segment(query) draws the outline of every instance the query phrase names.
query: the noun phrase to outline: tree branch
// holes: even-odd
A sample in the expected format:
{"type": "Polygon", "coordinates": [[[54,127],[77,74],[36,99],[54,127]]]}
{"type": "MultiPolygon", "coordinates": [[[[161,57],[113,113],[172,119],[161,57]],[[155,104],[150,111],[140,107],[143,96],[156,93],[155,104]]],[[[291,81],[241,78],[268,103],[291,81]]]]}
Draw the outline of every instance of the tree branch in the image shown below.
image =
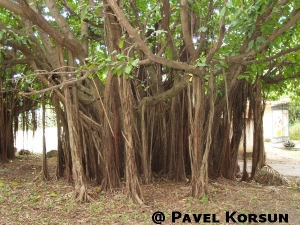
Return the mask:
{"type": "MultiPolygon", "coordinates": [[[[212,45],[207,57],[207,62],[210,62],[212,59],[214,55],[219,49],[221,46],[222,45],[225,34],[226,29],[225,28],[225,19],[226,13],[224,13],[224,15],[222,17],[220,21],[219,32],[219,38],[217,43],[214,47],[212,43],[212,45]]],[[[224,7],[228,1],[226,0],[224,0],[224,7]]]]}
{"type": "Polygon", "coordinates": [[[161,57],[154,55],[148,47],[146,43],[139,37],[138,31],[134,29],[128,21],[126,17],[114,0],[107,0],[107,1],[119,20],[119,22],[127,31],[129,35],[135,42],[150,60],[163,65],[176,69],[184,70],[195,75],[201,75],[203,69],[201,66],[200,68],[196,68],[193,66],[186,63],[181,62],[177,62],[161,57]]]}
{"type": "Polygon", "coordinates": [[[284,77],[282,74],[275,76],[277,77],[272,78],[267,76],[263,76],[262,79],[263,80],[265,84],[276,84],[282,81],[291,79],[300,78],[300,72],[296,73],[288,77],[284,77]]]}
{"type": "Polygon", "coordinates": [[[181,11],[180,9],[181,21],[182,31],[184,42],[186,46],[188,51],[190,54],[192,58],[192,62],[195,61],[195,50],[191,34],[189,27],[188,14],[188,0],[181,0],[181,11]]]}
{"type": "Polygon", "coordinates": [[[14,1],[6,0],[0,0],[0,6],[2,6],[10,11],[14,13],[30,20],[34,24],[41,28],[44,32],[51,36],[54,40],[67,48],[73,52],[74,52],[77,57],[82,61],[84,61],[85,55],[84,51],[81,47],[81,44],[76,40],[72,39],[72,40],[67,38],[61,33],[48,23],[46,19],[41,15],[40,15],[30,8],[24,1],[25,0],[18,0],[19,4],[12,2],[14,1]]]}
{"type": "Polygon", "coordinates": [[[267,48],[272,41],[273,41],[289,29],[297,23],[300,19],[300,9],[295,9],[292,14],[294,16],[279,28],[273,31],[269,36],[269,37],[263,45],[257,50],[252,50],[246,53],[231,57],[228,58],[228,62],[236,62],[243,61],[245,58],[253,56],[259,52],[261,52],[267,48]]]}
{"type": "Polygon", "coordinates": [[[144,106],[149,106],[154,105],[167,100],[175,96],[181,92],[186,88],[187,88],[189,81],[189,76],[187,75],[185,75],[181,81],[176,84],[170,89],[158,95],[149,97],[146,97],[141,100],[137,108],[138,112],[142,112],[143,105],[144,106]]]}
{"type": "MultiPolygon", "coordinates": [[[[36,94],[39,94],[59,88],[62,88],[63,86],[72,84],[77,83],[87,78],[89,74],[97,71],[99,69],[90,69],[92,70],[85,71],[85,73],[82,77],[75,79],[76,78],[71,78],[71,79],[61,83],[57,85],[52,86],[48,88],[43,89],[38,91],[34,91],[23,93],[25,92],[20,92],[20,95],[25,96],[36,94]]],[[[60,74],[62,73],[64,74],[69,73],[71,72],[60,72],[60,74]]],[[[51,74],[51,72],[47,72],[47,74],[51,74]]],[[[37,74],[40,75],[41,75],[41,73],[37,74]]]]}
{"type": "Polygon", "coordinates": [[[276,59],[289,53],[299,51],[300,49],[300,45],[298,46],[284,50],[274,55],[263,59],[257,60],[252,60],[246,61],[241,64],[246,65],[247,65],[255,63],[269,62],[270,61],[276,59]]]}

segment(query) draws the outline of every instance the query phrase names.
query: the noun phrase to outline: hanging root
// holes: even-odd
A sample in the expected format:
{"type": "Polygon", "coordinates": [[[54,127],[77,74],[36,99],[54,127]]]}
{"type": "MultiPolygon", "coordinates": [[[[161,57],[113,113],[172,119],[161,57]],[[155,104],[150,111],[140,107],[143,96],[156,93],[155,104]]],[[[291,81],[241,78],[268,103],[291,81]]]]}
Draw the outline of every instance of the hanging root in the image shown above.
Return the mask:
{"type": "Polygon", "coordinates": [[[134,194],[131,196],[129,196],[131,200],[132,198],[133,202],[138,203],[136,204],[143,205],[144,204],[142,199],[137,195],[139,194],[134,193],[136,194],[134,194]]]}
{"type": "Polygon", "coordinates": [[[266,165],[257,171],[254,177],[254,180],[259,183],[263,184],[274,185],[289,185],[289,180],[274,169],[271,167],[267,165],[266,165]]]}

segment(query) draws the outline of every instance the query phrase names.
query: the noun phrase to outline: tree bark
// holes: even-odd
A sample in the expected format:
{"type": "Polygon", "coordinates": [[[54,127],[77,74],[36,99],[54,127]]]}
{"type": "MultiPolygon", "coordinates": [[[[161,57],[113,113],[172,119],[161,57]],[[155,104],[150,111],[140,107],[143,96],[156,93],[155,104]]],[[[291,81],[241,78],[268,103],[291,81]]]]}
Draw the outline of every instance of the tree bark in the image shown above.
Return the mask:
{"type": "Polygon", "coordinates": [[[138,178],[137,168],[135,156],[135,152],[134,145],[135,147],[133,136],[135,133],[136,127],[135,129],[136,124],[133,118],[133,98],[131,90],[130,81],[126,79],[124,75],[119,78],[120,95],[121,103],[123,111],[123,118],[122,116],[123,125],[122,134],[124,138],[125,146],[125,160],[126,182],[126,186],[128,195],[135,203],[143,204],[143,198],[141,189],[138,178]]]}
{"type": "Polygon", "coordinates": [[[200,198],[202,194],[201,190],[202,186],[201,181],[201,170],[200,170],[203,157],[203,153],[204,151],[203,147],[204,141],[204,132],[205,110],[205,98],[204,83],[203,78],[199,77],[193,77],[192,84],[193,84],[192,89],[192,93],[189,100],[190,108],[189,112],[191,131],[189,143],[191,168],[191,195],[196,198],[200,198]]]}
{"type": "Polygon", "coordinates": [[[50,177],[48,169],[46,153],[46,145],[45,128],[45,113],[46,115],[45,108],[45,97],[46,96],[42,95],[42,133],[43,131],[42,139],[43,147],[42,162],[43,180],[46,181],[47,181],[51,178],[50,177]]]}
{"type": "Polygon", "coordinates": [[[254,90],[252,94],[252,98],[249,103],[253,105],[253,115],[254,125],[253,142],[252,163],[251,177],[252,179],[255,175],[256,171],[263,167],[266,163],[266,159],[264,147],[263,126],[263,117],[265,106],[263,103],[262,96],[261,98],[262,93],[260,81],[260,76],[258,76],[258,78],[253,86],[254,90]]]}

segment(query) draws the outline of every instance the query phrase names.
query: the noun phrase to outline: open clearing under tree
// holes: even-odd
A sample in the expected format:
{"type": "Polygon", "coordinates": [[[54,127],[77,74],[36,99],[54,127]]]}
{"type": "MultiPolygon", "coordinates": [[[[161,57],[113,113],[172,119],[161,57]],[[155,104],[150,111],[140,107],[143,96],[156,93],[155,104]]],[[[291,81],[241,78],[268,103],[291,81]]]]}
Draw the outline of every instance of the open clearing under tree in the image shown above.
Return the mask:
{"type": "MultiPolygon", "coordinates": [[[[265,214],[269,213],[288,214],[289,218],[289,224],[295,225],[300,224],[300,188],[295,185],[287,186],[264,186],[254,182],[240,182],[221,179],[209,181],[210,191],[210,198],[195,199],[189,196],[189,187],[187,183],[178,183],[160,179],[149,185],[141,185],[145,198],[145,205],[141,206],[134,203],[126,197],[125,187],[118,189],[113,192],[100,192],[100,187],[91,185],[90,189],[94,202],[82,204],[72,200],[73,186],[63,179],[58,181],[54,180],[43,182],[41,176],[37,177],[41,170],[42,163],[40,154],[20,157],[7,164],[1,165],[0,170],[0,224],[12,225],[17,224],[138,224],[153,224],[151,217],[155,211],[163,211],[166,215],[166,221],[162,224],[171,224],[171,211],[179,211],[183,213],[201,213],[216,214],[221,224],[225,224],[225,211],[247,214],[265,214]],[[32,181],[37,178],[36,182],[32,181]]],[[[299,163],[286,156],[274,158],[275,154],[270,154],[269,162],[299,163]]],[[[48,162],[50,174],[55,174],[56,158],[50,158],[48,162]]],[[[295,178],[289,178],[294,184],[300,182],[295,178]]]]}

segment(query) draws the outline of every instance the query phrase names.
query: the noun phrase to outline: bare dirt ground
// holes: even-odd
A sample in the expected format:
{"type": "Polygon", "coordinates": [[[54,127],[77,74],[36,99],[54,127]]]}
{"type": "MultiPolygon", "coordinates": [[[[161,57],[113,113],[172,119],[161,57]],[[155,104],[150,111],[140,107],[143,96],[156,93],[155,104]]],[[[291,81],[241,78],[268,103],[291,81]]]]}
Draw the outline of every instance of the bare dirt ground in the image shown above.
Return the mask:
{"type": "MultiPolygon", "coordinates": [[[[165,212],[166,221],[161,224],[172,224],[171,216],[173,211],[179,211],[183,214],[189,214],[193,220],[192,213],[201,214],[215,214],[219,222],[214,224],[236,224],[231,221],[226,223],[225,216],[226,212],[249,215],[250,214],[288,214],[288,224],[300,225],[300,189],[296,183],[290,186],[265,186],[252,182],[240,182],[221,179],[210,181],[210,195],[199,200],[189,197],[189,184],[163,181],[157,181],[149,185],[142,185],[145,205],[135,205],[132,201],[127,199],[124,187],[113,192],[105,193],[99,193],[100,186],[90,186],[91,194],[95,201],[91,203],[79,203],[72,200],[72,185],[63,179],[58,181],[54,179],[48,182],[42,181],[41,177],[33,181],[41,171],[41,157],[38,155],[19,157],[8,164],[0,164],[0,225],[5,224],[92,224],[152,224],[152,214],[157,211],[165,212]]],[[[277,149],[270,151],[267,148],[268,162],[300,163],[298,158],[289,154],[281,156],[277,149]]],[[[56,158],[48,160],[51,174],[54,178],[56,158]]],[[[182,220],[176,220],[177,224],[183,224],[182,220]]],[[[296,177],[292,177],[293,182],[298,182],[296,177]]],[[[246,222],[237,224],[251,224],[246,222]]]]}
{"type": "MultiPolygon", "coordinates": [[[[300,141],[292,141],[295,143],[295,147],[290,149],[283,147],[282,143],[278,143],[276,144],[268,142],[265,142],[265,149],[267,157],[267,162],[269,163],[273,163],[292,164],[299,164],[300,166],[300,141]]],[[[300,176],[300,171],[299,174],[300,176]]]]}

